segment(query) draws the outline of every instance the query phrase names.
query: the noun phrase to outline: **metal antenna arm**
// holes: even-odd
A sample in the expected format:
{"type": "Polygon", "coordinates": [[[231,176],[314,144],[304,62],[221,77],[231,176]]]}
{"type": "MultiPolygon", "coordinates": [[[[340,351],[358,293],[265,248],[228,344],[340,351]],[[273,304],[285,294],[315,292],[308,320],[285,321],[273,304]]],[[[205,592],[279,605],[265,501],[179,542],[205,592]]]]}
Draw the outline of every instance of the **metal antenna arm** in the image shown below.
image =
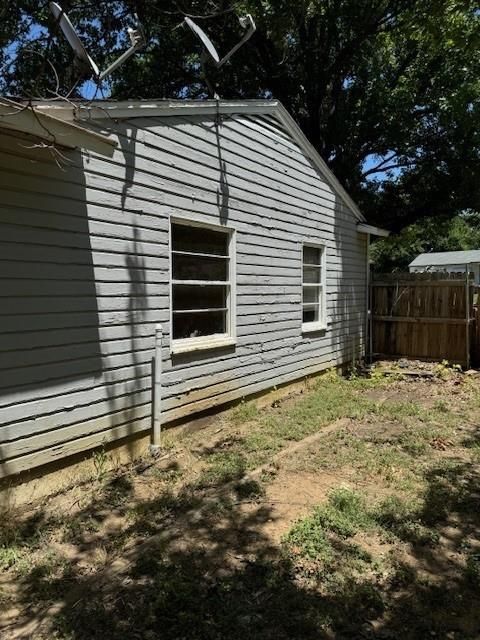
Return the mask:
{"type": "Polygon", "coordinates": [[[236,52],[239,48],[243,46],[251,37],[256,30],[256,25],[251,15],[247,13],[247,15],[239,19],[240,23],[243,27],[249,25],[248,31],[244,35],[242,39],[218,62],[216,62],[217,69],[225,64],[236,52]]]}
{"type": "Polygon", "coordinates": [[[133,29],[129,28],[128,31],[132,45],[128,50],[127,50],[104,71],[100,73],[98,77],[99,81],[102,81],[136,52],[145,45],[145,40],[143,32],[141,29],[133,29]]]}

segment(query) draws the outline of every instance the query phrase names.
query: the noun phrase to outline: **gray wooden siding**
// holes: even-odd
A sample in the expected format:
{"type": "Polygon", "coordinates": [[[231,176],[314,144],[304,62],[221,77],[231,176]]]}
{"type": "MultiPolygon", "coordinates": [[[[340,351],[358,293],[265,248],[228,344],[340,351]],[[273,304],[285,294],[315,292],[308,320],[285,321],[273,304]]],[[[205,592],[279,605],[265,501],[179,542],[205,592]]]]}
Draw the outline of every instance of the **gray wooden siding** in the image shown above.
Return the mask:
{"type": "Polygon", "coordinates": [[[90,449],[96,445],[148,430],[151,423],[151,363],[156,322],[164,326],[163,368],[164,420],[173,420],[348,361],[360,354],[364,337],[366,236],[357,233],[355,219],[289,135],[270,117],[231,116],[220,121],[200,116],[138,119],[114,125],[120,146],[111,159],[72,151],[60,168],[48,152],[29,149],[13,136],[0,135],[0,473],[4,476],[90,449]],[[170,357],[168,228],[170,215],[227,226],[236,229],[237,347],[170,357]],[[302,249],[304,241],[324,243],[327,249],[327,331],[301,335],[302,249]]]}

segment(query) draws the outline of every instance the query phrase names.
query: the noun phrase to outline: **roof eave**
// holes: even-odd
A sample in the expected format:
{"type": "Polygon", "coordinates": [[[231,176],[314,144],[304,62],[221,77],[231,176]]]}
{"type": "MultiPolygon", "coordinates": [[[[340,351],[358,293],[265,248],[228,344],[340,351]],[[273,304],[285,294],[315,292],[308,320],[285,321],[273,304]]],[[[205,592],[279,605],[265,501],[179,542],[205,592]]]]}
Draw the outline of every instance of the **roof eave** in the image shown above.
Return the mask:
{"type": "Polygon", "coordinates": [[[380,237],[387,237],[390,235],[390,231],[372,225],[361,223],[357,224],[357,232],[380,237]]]}
{"type": "Polygon", "coordinates": [[[357,219],[362,223],[367,221],[354,201],[343,186],[336,177],[318,152],[305,135],[297,123],[284,107],[282,103],[278,102],[276,108],[276,114],[278,118],[310,159],[317,167],[334,191],[338,193],[346,205],[357,219]]]}
{"type": "Polygon", "coordinates": [[[40,112],[36,109],[32,109],[29,105],[23,105],[11,100],[3,98],[0,101],[0,129],[4,129],[30,135],[39,140],[68,149],[85,148],[103,155],[111,156],[117,144],[115,140],[93,131],[84,128],[73,122],[69,122],[45,112],[40,112]]]}
{"type": "Polygon", "coordinates": [[[203,101],[197,100],[164,100],[151,102],[143,101],[126,101],[110,102],[106,101],[99,104],[92,103],[87,105],[81,104],[58,104],[39,103],[35,105],[36,110],[52,112],[58,117],[70,121],[80,121],[104,119],[110,118],[117,120],[145,117],[172,117],[186,115],[212,115],[216,113],[229,114],[241,113],[246,114],[265,114],[272,113],[278,108],[279,102],[275,100],[207,100],[203,101]]]}

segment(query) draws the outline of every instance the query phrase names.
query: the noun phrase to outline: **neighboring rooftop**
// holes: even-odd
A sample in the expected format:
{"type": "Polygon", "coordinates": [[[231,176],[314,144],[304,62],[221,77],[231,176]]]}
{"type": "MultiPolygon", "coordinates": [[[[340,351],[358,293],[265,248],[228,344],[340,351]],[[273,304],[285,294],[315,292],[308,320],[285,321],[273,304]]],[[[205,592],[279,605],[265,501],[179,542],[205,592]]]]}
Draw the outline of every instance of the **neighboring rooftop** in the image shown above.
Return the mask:
{"type": "Polygon", "coordinates": [[[418,256],[410,263],[409,267],[447,266],[450,265],[462,265],[474,263],[480,263],[480,250],[469,250],[467,251],[453,251],[447,252],[425,253],[418,256]]]}

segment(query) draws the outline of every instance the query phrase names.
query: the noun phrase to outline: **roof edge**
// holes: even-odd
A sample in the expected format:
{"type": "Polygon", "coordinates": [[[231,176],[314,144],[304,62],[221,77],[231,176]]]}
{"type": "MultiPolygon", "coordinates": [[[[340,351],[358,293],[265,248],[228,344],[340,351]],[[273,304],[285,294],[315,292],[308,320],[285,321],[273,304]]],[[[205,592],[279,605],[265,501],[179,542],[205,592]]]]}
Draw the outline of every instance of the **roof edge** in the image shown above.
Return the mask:
{"type": "Polygon", "coordinates": [[[148,101],[144,100],[128,101],[107,101],[87,104],[77,103],[35,103],[35,109],[41,112],[47,111],[53,113],[59,118],[70,121],[81,120],[123,119],[145,117],[171,117],[185,114],[206,115],[243,113],[250,114],[266,114],[274,112],[280,103],[276,100],[170,100],[148,101]]]}
{"type": "Polygon", "coordinates": [[[469,250],[447,251],[442,252],[422,253],[418,255],[410,262],[408,266],[429,267],[439,267],[453,265],[461,265],[480,262],[480,249],[471,249],[469,250]]]}
{"type": "Polygon", "coordinates": [[[113,139],[101,134],[87,129],[72,121],[66,121],[62,118],[57,117],[48,112],[41,112],[28,106],[5,98],[0,98],[0,128],[30,135],[38,139],[70,149],[81,147],[94,151],[102,155],[111,156],[117,144],[113,139]]]}
{"type": "Polygon", "coordinates": [[[341,196],[347,206],[359,222],[366,222],[366,219],[361,212],[357,205],[337,178],[316,149],[308,139],[298,124],[285,108],[282,103],[278,101],[275,110],[275,114],[310,159],[317,167],[331,187],[335,191],[341,196]]]}
{"type": "Polygon", "coordinates": [[[357,232],[380,237],[386,237],[390,236],[390,231],[372,225],[361,223],[357,224],[357,232]]]}

